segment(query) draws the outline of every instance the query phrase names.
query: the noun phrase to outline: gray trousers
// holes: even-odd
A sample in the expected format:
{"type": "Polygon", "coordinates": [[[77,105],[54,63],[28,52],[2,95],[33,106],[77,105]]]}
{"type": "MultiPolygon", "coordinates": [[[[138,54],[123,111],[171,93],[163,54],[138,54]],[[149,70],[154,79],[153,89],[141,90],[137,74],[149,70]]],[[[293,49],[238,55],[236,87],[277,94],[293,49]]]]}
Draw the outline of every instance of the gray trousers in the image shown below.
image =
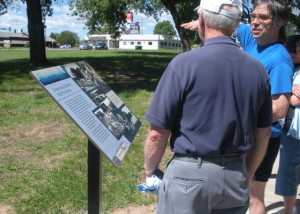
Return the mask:
{"type": "Polygon", "coordinates": [[[248,182],[245,171],[245,168],[242,160],[231,162],[226,162],[221,165],[205,162],[199,158],[197,163],[195,163],[172,159],[167,168],[159,190],[158,197],[157,214],[246,214],[249,204],[248,182]]]}

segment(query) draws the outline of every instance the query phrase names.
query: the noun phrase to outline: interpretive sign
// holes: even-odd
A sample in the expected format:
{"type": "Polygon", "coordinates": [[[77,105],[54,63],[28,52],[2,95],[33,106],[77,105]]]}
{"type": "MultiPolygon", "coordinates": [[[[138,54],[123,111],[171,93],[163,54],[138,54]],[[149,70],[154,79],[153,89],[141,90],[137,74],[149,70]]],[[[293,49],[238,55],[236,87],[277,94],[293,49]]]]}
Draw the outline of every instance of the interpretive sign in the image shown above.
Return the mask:
{"type": "Polygon", "coordinates": [[[126,106],[122,101],[106,83],[100,78],[89,64],[83,61],[73,63],[29,72],[43,87],[59,105],[71,118],[87,136],[96,147],[117,167],[120,165],[137,132],[141,125],[141,123],[138,119],[126,106]]]}

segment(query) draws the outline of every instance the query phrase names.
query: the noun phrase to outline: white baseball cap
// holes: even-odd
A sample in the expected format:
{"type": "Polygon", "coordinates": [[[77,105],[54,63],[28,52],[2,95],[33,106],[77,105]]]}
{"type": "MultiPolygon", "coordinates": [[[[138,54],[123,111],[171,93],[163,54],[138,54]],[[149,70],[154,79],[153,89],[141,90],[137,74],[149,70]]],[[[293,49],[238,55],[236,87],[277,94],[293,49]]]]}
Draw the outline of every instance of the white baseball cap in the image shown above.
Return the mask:
{"type": "Polygon", "coordinates": [[[194,10],[199,10],[197,9],[201,8],[209,12],[210,12],[223,15],[232,18],[239,18],[241,17],[243,8],[241,0],[201,0],[200,5],[194,10]],[[237,13],[232,13],[227,10],[221,9],[222,4],[223,5],[230,5],[238,7],[240,11],[240,13],[236,14],[237,13]]]}

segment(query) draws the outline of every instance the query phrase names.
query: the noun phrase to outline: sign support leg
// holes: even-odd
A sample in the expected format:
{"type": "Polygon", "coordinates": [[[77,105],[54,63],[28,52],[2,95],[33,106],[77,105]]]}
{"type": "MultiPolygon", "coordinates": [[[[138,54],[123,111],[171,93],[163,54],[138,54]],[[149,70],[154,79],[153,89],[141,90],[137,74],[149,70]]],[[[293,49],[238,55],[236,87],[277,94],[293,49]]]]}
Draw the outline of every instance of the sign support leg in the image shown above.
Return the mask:
{"type": "Polygon", "coordinates": [[[94,145],[89,139],[88,142],[88,214],[98,214],[101,212],[102,200],[101,194],[102,186],[102,156],[100,151],[94,145]]]}

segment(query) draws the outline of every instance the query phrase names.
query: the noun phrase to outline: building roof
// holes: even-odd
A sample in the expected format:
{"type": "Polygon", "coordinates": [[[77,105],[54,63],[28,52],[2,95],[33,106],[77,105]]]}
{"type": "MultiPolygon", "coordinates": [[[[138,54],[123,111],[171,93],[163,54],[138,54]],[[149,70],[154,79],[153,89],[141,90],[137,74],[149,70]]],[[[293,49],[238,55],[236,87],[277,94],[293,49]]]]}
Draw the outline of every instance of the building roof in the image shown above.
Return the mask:
{"type": "MultiPolygon", "coordinates": [[[[138,41],[136,40],[143,41],[147,41],[152,40],[156,41],[163,40],[167,40],[169,39],[165,39],[163,35],[153,34],[123,34],[116,40],[138,41]]],[[[95,34],[93,35],[87,35],[85,38],[85,40],[91,40],[89,41],[98,40],[111,40],[111,36],[108,34],[101,35],[95,34]]],[[[169,40],[178,40],[180,43],[180,38],[176,37],[173,38],[169,40]]]]}
{"type": "MultiPolygon", "coordinates": [[[[27,33],[20,33],[4,32],[0,32],[0,40],[25,40],[23,39],[27,40],[29,38],[29,34],[27,33]]],[[[49,42],[55,42],[57,41],[49,37],[46,37],[46,41],[49,42]]]]}

